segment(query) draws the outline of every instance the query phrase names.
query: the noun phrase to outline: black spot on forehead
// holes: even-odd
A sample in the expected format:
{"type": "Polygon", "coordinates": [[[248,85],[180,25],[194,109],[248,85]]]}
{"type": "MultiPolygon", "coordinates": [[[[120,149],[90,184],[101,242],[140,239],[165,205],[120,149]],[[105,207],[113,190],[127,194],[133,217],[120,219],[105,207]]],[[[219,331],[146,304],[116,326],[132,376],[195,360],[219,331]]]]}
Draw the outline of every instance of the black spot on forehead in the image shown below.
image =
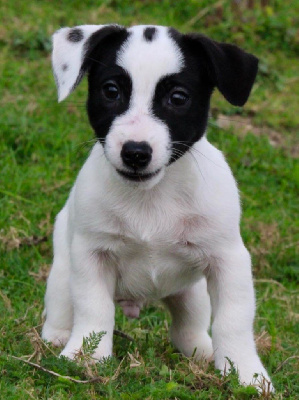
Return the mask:
{"type": "Polygon", "coordinates": [[[62,71],[64,71],[64,72],[68,70],[69,67],[68,64],[67,65],[66,63],[61,66],[62,71]]]}
{"type": "Polygon", "coordinates": [[[145,28],[145,29],[143,33],[144,39],[149,42],[153,41],[153,40],[155,37],[157,33],[157,29],[154,27],[149,27],[145,28]]]}
{"type": "Polygon", "coordinates": [[[84,37],[83,31],[81,29],[77,28],[73,28],[68,34],[67,36],[67,40],[74,43],[80,42],[84,37]]]}

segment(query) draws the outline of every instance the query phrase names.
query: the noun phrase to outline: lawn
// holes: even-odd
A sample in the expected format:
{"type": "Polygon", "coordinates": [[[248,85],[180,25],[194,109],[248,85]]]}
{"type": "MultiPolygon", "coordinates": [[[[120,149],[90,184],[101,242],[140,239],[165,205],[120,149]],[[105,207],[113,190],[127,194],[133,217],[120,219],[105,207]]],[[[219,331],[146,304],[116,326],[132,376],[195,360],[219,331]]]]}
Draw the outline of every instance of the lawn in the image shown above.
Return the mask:
{"type": "MultiPolygon", "coordinates": [[[[97,339],[93,338],[86,345],[86,354],[79,359],[77,364],[56,357],[59,351],[40,340],[45,283],[52,256],[51,235],[55,216],[63,205],[76,176],[91,148],[93,135],[85,114],[86,81],[64,102],[58,105],[55,86],[50,64],[51,34],[60,27],[87,24],[119,23],[124,25],[141,24],[170,25],[182,31],[202,32],[217,40],[235,43],[260,57],[260,71],[250,99],[244,108],[231,107],[216,91],[213,97],[208,137],[225,155],[238,181],[243,205],[242,232],[244,240],[252,255],[257,299],[257,312],[255,324],[256,340],[259,352],[276,388],[275,399],[299,399],[299,365],[298,254],[299,116],[298,107],[299,85],[299,1],[287,2],[273,1],[248,1],[249,5],[236,6],[234,1],[184,0],[170,1],[164,0],[34,1],[2,0],[0,4],[1,23],[0,28],[0,169],[0,364],[1,368],[0,399],[158,399],[252,399],[258,397],[256,389],[239,387],[235,373],[222,377],[214,367],[185,358],[174,349],[168,338],[169,315],[159,303],[142,310],[139,320],[129,320],[117,309],[114,351],[115,357],[106,363],[87,367],[85,362],[97,339]]],[[[271,398],[265,392],[261,398],[271,398]]]]}

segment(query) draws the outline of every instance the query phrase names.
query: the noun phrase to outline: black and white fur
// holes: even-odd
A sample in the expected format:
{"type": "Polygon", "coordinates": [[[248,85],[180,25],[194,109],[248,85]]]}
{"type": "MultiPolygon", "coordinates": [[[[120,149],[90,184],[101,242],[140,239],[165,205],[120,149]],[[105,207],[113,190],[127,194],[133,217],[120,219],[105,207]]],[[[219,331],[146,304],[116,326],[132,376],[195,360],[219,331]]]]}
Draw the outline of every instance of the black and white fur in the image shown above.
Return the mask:
{"type": "Polygon", "coordinates": [[[89,86],[87,108],[89,119],[98,140],[80,172],[65,206],[57,216],[54,233],[54,261],[47,284],[46,301],[46,319],[42,333],[43,338],[57,345],[66,344],[61,354],[72,359],[81,347],[83,338],[93,332],[106,332],[93,356],[98,360],[112,355],[115,303],[119,303],[127,316],[136,317],[145,302],[162,299],[172,314],[171,338],[175,346],[187,356],[191,356],[196,348],[196,357],[214,357],[216,367],[222,370],[228,369],[226,357],[235,363],[242,383],[247,384],[268,376],[256,352],[253,333],[255,302],[250,257],[243,243],[239,230],[240,206],[236,183],[222,153],[209,143],[205,135],[211,93],[216,86],[230,103],[241,106],[246,102],[256,76],[258,59],[235,46],[216,42],[204,36],[195,34],[181,34],[173,29],[159,26],[136,26],[128,29],[117,25],[85,25],[61,29],[53,36],[53,66],[60,101],[64,100],[87,73],[89,86]],[[212,306],[212,341],[208,334],[212,306]]]}

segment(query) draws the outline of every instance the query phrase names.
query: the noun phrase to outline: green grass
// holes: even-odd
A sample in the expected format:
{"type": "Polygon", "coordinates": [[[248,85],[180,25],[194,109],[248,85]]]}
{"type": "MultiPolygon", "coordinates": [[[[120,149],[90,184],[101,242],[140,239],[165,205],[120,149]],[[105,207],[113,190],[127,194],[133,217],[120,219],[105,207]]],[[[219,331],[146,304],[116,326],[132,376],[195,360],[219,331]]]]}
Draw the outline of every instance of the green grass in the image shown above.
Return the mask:
{"type": "Polygon", "coordinates": [[[292,12],[287,2],[270,1],[265,9],[256,6],[253,10],[232,11],[230,1],[160,1],[156,0],[134,1],[31,1],[3,0],[0,6],[2,21],[0,29],[0,165],[1,169],[0,186],[0,310],[1,316],[0,337],[1,399],[174,399],[257,399],[256,389],[239,387],[235,374],[222,378],[212,365],[199,364],[185,358],[174,349],[168,339],[169,317],[159,303],[143,310],[139,320],[128,320],[117,309],[116,328],[130,337],[115,336],[115,358],[104,364],[86,367],[83,356],[77,364],[56,358],[58,351],[43,343],[39,337],[41,326],[46,274],[52,258],[51,234],[54,218],[64,203],[78,171],[88,154],[91,145],[85,143],[93,137],[85,114],[86,82],[65,102],[58,105],[50,64],[50,34],[63,25],[116,22],[127,25],[141,23],[171,25],[184,31],[200,31],[217,39],[236,43],[260,57],[260,73],[249,101],[244,109],[232,108],[217,92],[214,96],[209,131],[209,139],[224,152],[238,181],[243,204],[242,235],[252,255],[257,295],[257,314],[255,328],[259,352],[276,388],[275,399],[296,399],[299,395],[298,370],[298,250],[298,192],[299,176],[297,143],[299,118],[298,108],[299,82],[298,75],[299,31],[298,23],[299,1],[292,1],[292,12]],[[28,360],[60,375],[55,376],[12,357],[28,360]],[[91,383],[70,382],[64,375],[83,381],[98,377],[98,381],[91,383]]]}

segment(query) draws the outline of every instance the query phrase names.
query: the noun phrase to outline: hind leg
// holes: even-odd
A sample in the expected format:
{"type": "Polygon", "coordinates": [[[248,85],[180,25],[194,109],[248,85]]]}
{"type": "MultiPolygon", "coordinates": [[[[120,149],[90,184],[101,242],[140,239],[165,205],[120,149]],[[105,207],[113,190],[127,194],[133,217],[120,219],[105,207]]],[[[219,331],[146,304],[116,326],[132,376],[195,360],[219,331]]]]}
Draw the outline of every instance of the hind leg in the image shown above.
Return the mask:
{"type": "Polygon", "coordinates": [[[196,358],[210,358],[213,354],[212,342],[210,337],[208,331],[210,325],[211,309],[209,296],[207,292],[207,284],[205,279],[202,279],[191,287],[175,295],[170,296],[163,300],[170,310],[172,317],[172,324],[170,330],[171,339],[173,343],[182,353],[188,357],[195,355],[196,358]]]}
{"type": "Polygon", "coordinates": [[[42,338],[52,343],[56,346],[64,345],[68,341],[73,323],[73,309],[70,291],[69,279],[70,271],[70,260],[69,247],[67,233],[67,206],[57,215],[54,231],[54,257],[53,264],[47,282],[47,288],[45,298],[45,309],[46,319],[42,331],[42,338]]]}

